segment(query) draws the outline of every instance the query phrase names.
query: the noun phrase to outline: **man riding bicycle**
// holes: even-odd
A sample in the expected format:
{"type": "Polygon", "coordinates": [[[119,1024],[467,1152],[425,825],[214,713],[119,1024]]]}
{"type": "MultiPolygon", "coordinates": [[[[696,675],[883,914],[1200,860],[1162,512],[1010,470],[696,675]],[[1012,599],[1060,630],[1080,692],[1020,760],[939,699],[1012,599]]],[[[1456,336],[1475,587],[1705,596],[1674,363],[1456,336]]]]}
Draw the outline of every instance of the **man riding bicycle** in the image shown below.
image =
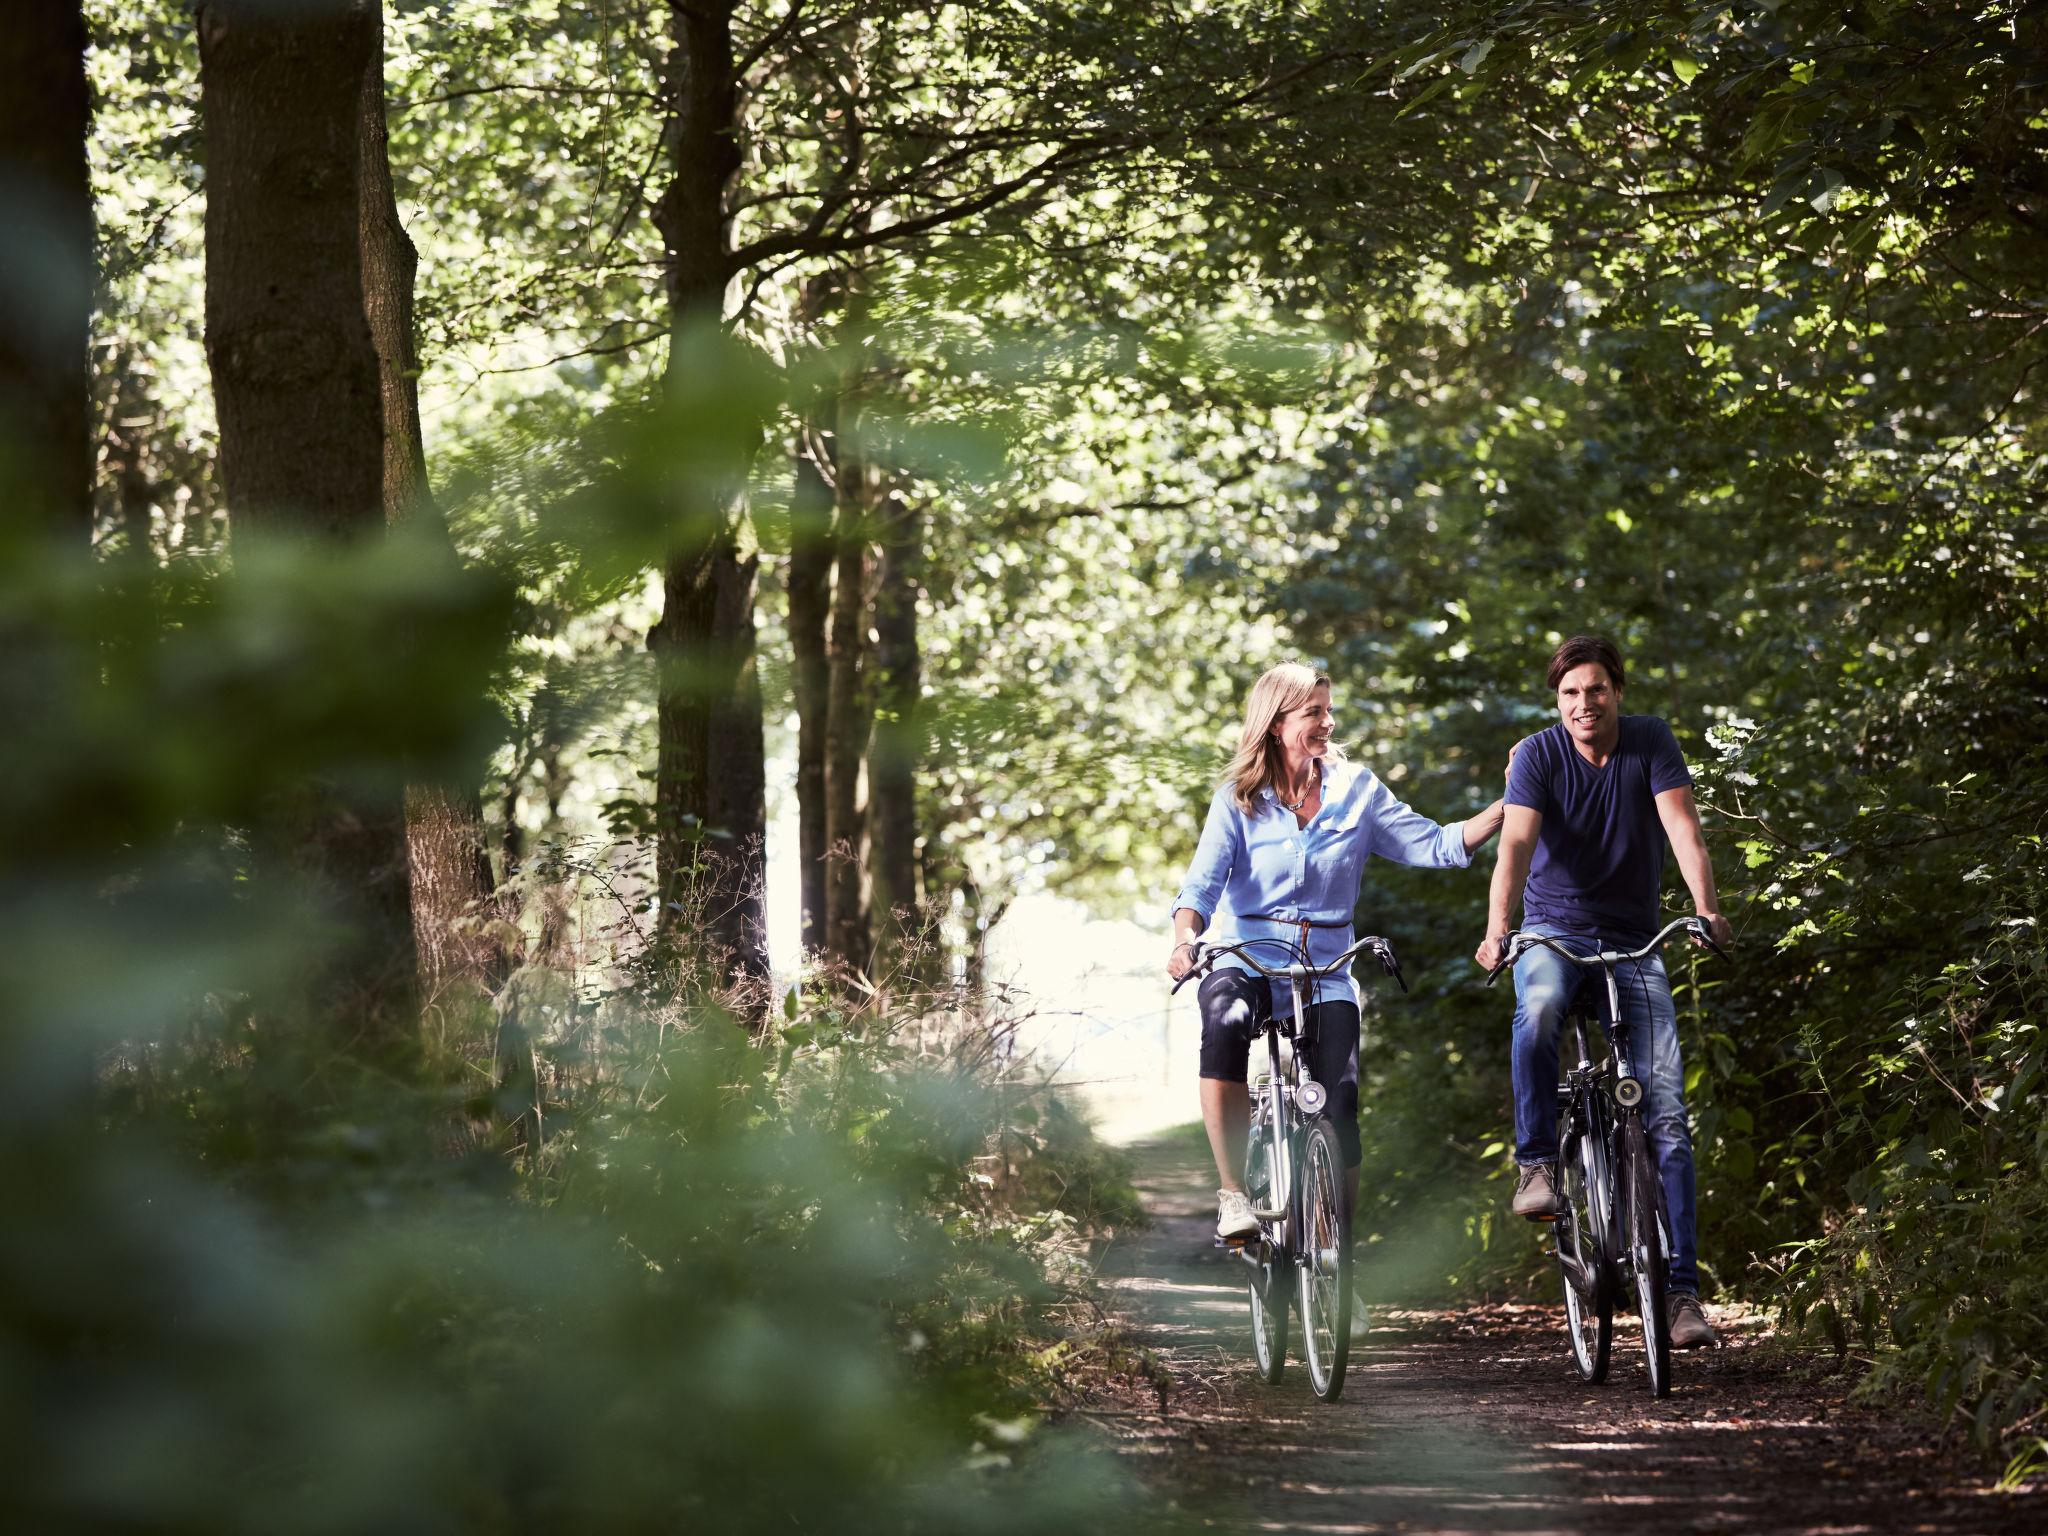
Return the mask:
{"type": "MultiPolygon", "coordinates": [[[[1656,932],[1665,846],[1668,839],[1699,915],[1722,946],[1732,945],[1730,926],[1719,911],[1714,876],[1691,791],[1691,776],[1669,726],[1659,718],[1619,713],[1625,673],[1617,648],[1605,638],[1577,635],[1558,647],[1546,671],[1561,722],[1519,743],[1512,758],[1485,938],[1474,957],[1489,972],[1501,957],[1515,905],[1522,904],[1524,929],[1586,948],[1637,948],[1656,932]]],[[[1697,1298],[1695,1180],[1674,1006],[1663,961],[1652,955],[1639,964],[1621,989],[1623,1019],[1644,1053],[1645,1123],[1658,1164],[1672,1241],[1667,1300],[1671,1345],[1687,1349],[1717,1342],[1697,1298]]],[[[1516,1005],[1511,1052],[1519,1175],[1512,1210],[1534,1221],[1556,1217],[1558,1042],[1561,1025],[1580,979],[1577,966],[1539,945],[1515,963],[1516,1005]]]]}

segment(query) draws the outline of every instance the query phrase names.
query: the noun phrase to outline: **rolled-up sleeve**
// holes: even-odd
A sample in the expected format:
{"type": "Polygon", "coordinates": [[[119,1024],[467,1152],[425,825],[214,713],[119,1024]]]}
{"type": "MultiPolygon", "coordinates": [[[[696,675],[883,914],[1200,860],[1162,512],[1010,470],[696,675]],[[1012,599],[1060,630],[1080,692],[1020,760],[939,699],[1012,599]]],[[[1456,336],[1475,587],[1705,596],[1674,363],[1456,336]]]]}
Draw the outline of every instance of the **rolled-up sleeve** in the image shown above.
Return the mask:
{"type": "Polygon", "coordinates": [[[1205,924],[1213,917],[1230,873],[1242,857],[1244,845],[1242,819],[1232,797],[1230,786],[1224,785],[1213,795],[1195,856],[1174,902],[1174,910],[1189,908],[1200,914],[1205,924]]]}
{"type": "Polygon", "coordinates": [[[1471,864],[1471,853],[1464,844],[1464,822],[1438,824],[1398,800],[1383,782],[1375,780],[1367,809],[1373,827],[1371,853],[1395,862],[1418,867],[1465,868],[1471,864]]]}

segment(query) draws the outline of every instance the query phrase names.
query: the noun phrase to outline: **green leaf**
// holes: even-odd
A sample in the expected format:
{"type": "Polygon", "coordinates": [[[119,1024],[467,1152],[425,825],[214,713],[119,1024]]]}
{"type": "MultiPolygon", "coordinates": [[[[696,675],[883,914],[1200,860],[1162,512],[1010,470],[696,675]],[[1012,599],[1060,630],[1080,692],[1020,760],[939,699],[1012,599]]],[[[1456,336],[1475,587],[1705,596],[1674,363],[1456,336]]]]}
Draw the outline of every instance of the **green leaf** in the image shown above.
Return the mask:
{"type": "Polygon", "coordinates": [[[1826,213],[1834,206],[1846,181],[1841,172],[1831,167],[1824,166],[1817,169],[1808,183],[1807,200],[1817,212],[1826,213]],[[1817,182],[1818,190],[1812,190],[1817,182]]]}
{"type": "Polygon", "coordinates": [[[1459,66],[1466,75],[1473,75],[1484,62],[1494,48],[1494,38],[1488,37],[1473,46],[1460,59],[1459,66]]]}

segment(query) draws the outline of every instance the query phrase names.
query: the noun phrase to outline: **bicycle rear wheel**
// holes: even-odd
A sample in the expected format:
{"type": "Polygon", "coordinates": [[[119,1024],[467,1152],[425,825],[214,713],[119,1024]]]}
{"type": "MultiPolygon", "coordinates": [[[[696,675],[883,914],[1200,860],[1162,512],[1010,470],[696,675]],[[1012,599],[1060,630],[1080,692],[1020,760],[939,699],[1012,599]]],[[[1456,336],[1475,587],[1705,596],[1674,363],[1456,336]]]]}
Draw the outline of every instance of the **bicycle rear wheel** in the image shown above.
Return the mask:
{"type": "Polygon", "coordinates": [[[1661,1184],[1656,1162],[1640,1117],[1631,1114],[1623,1125],[1622,1148],[1626,1205],[1625,1225],[1634,1293],[1643,1330],[1646,1361],[1652,1395],[1658,1399],[1668,1396],[1671,1386],[1670,1340],[1666,1313],[1667,1261],[1663,1231],[1661,1184]]]}
{"type": "Polygon", "coordinates": [[[1308,1126],[1302,1142],[1300,1197],[1301,1260],[1299,1270],[1299,1309],[1302,1320],[1304,1353],[1313,1391],[1323,1402],[1335,1401],[1341,1393],[1348,1361],[1352,1301],[1351,1218],[1346,1199],[1343,1158],[1335,1128],[1327,1120],[1315,1119],[1308,1126]]]}
{"type": "MultiPolygon", "coordinates": [[[[1286,1357],[1289,1286],[1284,1282],[1284,1224],[1277,1243],[1268,1241],[1263,1233],[1255,1240],[1264,1258],[1251,1267],[1248,1284],[1254,1362],[1260,1379],[1269,1384],[1280,1380],[1286,1357]]],[[[1262,1103],[1250,1127],[1246,1161],[1246,1183],[1254,1207],[1268,1207],[1273,1199],[1274,1158],[1268,1119],[1262,1103]]]]}
{"type": "Polygon", "coordinates": [[[1286,1352],[1288,1305],[1288,1289],[1283,1280],[1282,1262],[1269,1256],[1253,1273],[1248,1283],[1254,1358],[1259,1378],[1269,1384],[1278,1382],[1283,1372],[1286,1352]]]}
{"type": "Polygon", "coordinates": [[[1580,1377],[1591,1384],[1605,1380],[1610,1360],[1615,1287],[1606,1213],[1614,1207],[1597,1096],[1588,1093],[1570,1113],[1571,1129],[1560,1148],[1560,1167],[1564,1212],[1554,1229],[1572,1356],[1580,1377]]]}

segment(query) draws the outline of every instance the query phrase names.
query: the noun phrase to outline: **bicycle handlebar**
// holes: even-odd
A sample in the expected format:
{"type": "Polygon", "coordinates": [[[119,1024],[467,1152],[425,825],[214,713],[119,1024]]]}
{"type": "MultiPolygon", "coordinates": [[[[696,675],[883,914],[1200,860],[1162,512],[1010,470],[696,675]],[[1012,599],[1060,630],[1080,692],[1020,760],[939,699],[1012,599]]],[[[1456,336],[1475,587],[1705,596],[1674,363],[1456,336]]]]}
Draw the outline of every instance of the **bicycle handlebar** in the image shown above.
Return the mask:
{"type": "Polygon", "coordinates": [[[1221,945],[1207,945],[1198,940],[1188,941],[1196,956],[1190,968],[1175,984],[1171,992],[1176,993],[1190,980],[1208,971],[1219,956],[1232,954],[1268,978],[1292,980],[1296,969],[1309,976],[1326,977],[1336,975],[1360,953],[1370,950],[1380,962],[1383,972],[1393,977],[1404,993],[1409,991],[1391,942],[1381,937],[1369,935],[1361,938],[1336,958],[1319,966],[1297,962],[1284,969],[1273,969],[1245,951],[1251,944],[1279,944],[1295,953],[1288,940],[1258,937],[1221,945]]]}
{"type": "Polygon", "coordinates": [[[1639,949],[1627,952],[1603,949],[1588,955],[1573,951],[1550,936],[1513,930],[1504,936],[1501,957],[1489,973],[1486,984],[1491,987],[1502,972],[1515,963],[1528,948],[1539,944],[1586,968],[1601,968],[1627,961],[1639,961],[1661,948],[1675,932],[1683,928],[1691,938],[1702,944],[1724,961],[1730,958],[1727,952],[1714,938],[1706,921],[1697,915],[1677,918],[1639,949]]]}

